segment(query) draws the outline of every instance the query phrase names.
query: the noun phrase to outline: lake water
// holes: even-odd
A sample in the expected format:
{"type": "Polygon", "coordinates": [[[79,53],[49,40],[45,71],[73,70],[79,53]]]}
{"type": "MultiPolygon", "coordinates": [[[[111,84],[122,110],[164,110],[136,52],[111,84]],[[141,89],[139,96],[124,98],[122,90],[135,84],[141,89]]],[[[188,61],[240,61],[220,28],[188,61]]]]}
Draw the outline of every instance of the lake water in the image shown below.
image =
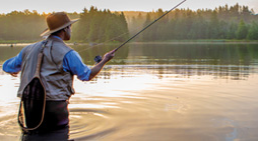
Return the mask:
{"type": "MultiPolygon", "coordinates": [[[[0,136],[1,140],[20,140],[31,139],[38,140],[43,138],[47,140],[52,140],[67,136],[71,140],[117,141],[121,140],[136,141],[147,141],[151,140],[158,141],[258,141],[258,70],[258,44],[233,44],[214,43],[210,44],[198,43],[188,44],[180,43],[176,44],[162,43],[154,44],[130,44],[122,48],[117,52],[115,57],[93,81],[85,82],[75,79],[74,85],[76,93],[70,100],[69,111],[70,109],[70,122],[69,135],[68,131],[53,133],[40,136],[23,136],[17,123],[17,115],[19,100],[16,96],[16,92],[20,83],[18,78],[14,78],[0,70],[0,136]]],[[[71,46],[80,53],[84,62],[90,66],[94,64],[93,59],[95,55],[101,54],[116,47],[113,45],[91,47],[84,45],[71,46]]],[[[0,46],[0,63],[17,54],[24,46],[15,46],[12,48],[4,46],[0,46]]]]}

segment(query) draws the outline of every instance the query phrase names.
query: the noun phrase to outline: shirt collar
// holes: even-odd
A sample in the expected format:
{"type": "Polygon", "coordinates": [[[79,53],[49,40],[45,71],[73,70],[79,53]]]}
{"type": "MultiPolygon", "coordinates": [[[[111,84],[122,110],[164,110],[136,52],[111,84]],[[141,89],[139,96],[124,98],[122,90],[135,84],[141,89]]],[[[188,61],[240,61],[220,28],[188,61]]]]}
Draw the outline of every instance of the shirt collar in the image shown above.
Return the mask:
{"type": "Polygon", "coordinates": [[[58,37],[60,36],[52,35],[52,37],[62,40],[62,38],[58,37]]]}

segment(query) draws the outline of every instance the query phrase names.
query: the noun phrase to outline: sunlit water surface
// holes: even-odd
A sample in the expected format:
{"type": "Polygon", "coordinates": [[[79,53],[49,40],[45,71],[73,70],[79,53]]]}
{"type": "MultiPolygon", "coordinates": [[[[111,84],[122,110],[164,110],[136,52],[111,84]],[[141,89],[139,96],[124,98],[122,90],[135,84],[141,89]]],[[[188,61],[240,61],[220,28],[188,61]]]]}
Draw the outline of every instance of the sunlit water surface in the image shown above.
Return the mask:
{"type": "MultiPolygon", "coordinates": [[[[156,46],[142,45],[131,45],[130,49],[120,51],[126,56],[119,56],[119,51],[115,59],[108,64],[100,74],[93,81],[85,82],[75,79],[74,84],[76,94],[71,97],[69,106],[70,116],[70,122],[69,139],[80,140],[101,140],[105,141],[132,140],[137,141],[148,140],[199,141],[234,141],[243,140],[254,141],[258,140],[258,94],[257,96],[258,74],[257,58],[258,51],[255,47],[230,45],[219,46],[213,45],[204,46],[200,48],[200,45],[178,48],[179,45],[162,45],[159,50],[156,46]]],[[[16,92],[20,83],[18,78],[14,78],[0,70],[0,136],[1,140],[21,140],[23,136],[17,123],[17,115],[19,100],[16,96],[16,92]]],[[[82,56],[86,63],[88,58],[82,56]]],[[[3,61],[10,57],[8,56],[0,61],[3,61]]],[[[74,47],[80,51],[79,47],[74,47]]]]}

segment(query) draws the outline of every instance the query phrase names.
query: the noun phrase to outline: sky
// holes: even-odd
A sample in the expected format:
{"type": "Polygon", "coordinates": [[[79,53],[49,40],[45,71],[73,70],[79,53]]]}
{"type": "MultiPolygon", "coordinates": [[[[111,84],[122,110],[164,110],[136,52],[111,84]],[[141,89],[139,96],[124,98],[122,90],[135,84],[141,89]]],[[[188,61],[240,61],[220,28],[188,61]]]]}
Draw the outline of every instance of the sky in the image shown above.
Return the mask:
{"type": "MultiPolygon", "coordinates": [[[[164,10],[169,10],[182,1],[183,0],[0,0],[0,13],[9,13],[15,10],[19,11],[23,11],[27,9],[31,11],[34,10],[38,11],[39,13],[46,12],[46,13],[63,11],[68,12],[76,12],[80,13],[85,8],[89,9],[92,5],[100,9],[108,9],[112,11],[145,11],[149,12],[154,10],[155,11],[160,8],[164,10]]],[[[242,6],[243,5],[247,6],[251,9],[254,9],[255,13],[258,13],[258,0],[188,0],[177,8],[188,8],[192,10],[203,9],[214,9],[215,7],[224,6],[227,4],[231,7],[237,3],[242,6]]]]}

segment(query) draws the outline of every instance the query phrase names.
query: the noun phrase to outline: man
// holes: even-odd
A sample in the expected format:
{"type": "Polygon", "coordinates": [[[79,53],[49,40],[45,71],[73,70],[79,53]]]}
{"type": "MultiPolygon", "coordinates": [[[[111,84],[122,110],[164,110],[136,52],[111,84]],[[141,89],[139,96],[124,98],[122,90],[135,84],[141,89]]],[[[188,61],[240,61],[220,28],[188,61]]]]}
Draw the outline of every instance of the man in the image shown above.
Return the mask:
{"type": "Polygon", "coordinates": [[[48,26],[48,30],[41,34],[41,36],[49,36],[46,40],[35,43],[28,46],[22,49],[20,53],[16,56],[6,61],[3,65],[3,70],[13,76],[17,76],[17,75],[21,70],[21,81],[20,86],[18,92],[18,97],[21,97],[26,86],[30,82],[33,77],[35,73],[37,62],[37,56],[44,46],[43,52],[44,56],[41,66],[41,73],[40,71],[41,80],[44,85],[46,92],[46,104],[44,121],[43,122],[39,129],[49,130],[50,129],[55,129],[67,126],[69,122],[68,115],[68,101],[71,95],[74,94],[73,85],[73,76],[77,74],[77,78],[83,81],[88,81],[95,77],[101,70],[106,63],[114,57],[115,50],[109,52],[104,55],[102,60],[91,69],[86,66],[82,61],[78,53],[66,45],[62,40],[70,40],[71,36],[71,25],[79,19],[70,20],[66,13],[62,12],[58,12],[50,15],[46,18],[46,21],[48,26]]]}

